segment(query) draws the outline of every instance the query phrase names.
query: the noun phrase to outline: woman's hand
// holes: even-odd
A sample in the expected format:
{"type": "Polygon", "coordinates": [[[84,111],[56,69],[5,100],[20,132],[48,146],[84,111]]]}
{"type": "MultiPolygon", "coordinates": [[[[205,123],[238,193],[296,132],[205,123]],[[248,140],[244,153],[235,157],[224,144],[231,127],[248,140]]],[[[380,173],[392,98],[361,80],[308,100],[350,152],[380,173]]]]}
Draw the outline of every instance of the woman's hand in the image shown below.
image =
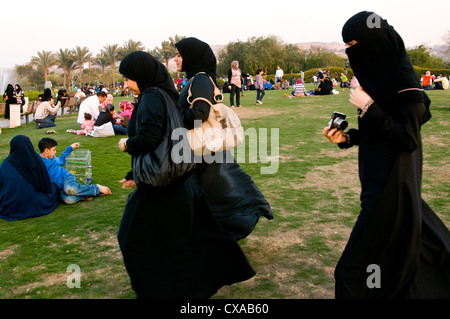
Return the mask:
{"type": "Polygon", "coordinates": [[[126,141],[127,143],[128,138],[123,138],[119,140],[118,145],[119,149],[123,152],[126,152],[127,150],[127,146],[126,141]]]}
{"type": "Polygon", "coordinates": [[[364,91],[362,87],[359,87],[351,91],[349,102],[359,109],[363,109],[364,106],[367,105],[372,98],[364,91]]]}
{"type": "Polygon", "coordinates": [[[122,188],[124,189],[134,187],[136,187],[136,184],[134,180],[129,180],[123,179],[118,182],[122,184],[122,188]]]}
{"type": "Polygon", "coordinates": [[[328,138],[330,142],[337,144],[346,142],[347,141],[347,137],[343,135],[345,133],[341,130],[336,130],[338,129],[334,128],[331,130],[330,131],[330,127],[325,127],[322,134],[328,138]]]}

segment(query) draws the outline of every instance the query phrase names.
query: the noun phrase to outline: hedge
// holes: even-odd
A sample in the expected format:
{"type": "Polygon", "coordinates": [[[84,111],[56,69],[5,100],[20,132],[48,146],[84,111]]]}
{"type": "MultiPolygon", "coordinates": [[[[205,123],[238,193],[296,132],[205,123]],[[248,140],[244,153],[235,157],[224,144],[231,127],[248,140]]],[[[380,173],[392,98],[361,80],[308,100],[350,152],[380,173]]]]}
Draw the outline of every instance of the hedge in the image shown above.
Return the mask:
{"type": "Polygon", "coordinates": [[[431,69],[414,66],[414,68],[416,72],[419,79],[428,71],[430,71],[431,75],[439,76],[441,73],[448,77],[450,74],[450,69],[431,69]]]}
{"type": "MultiPolygon", "coordinates": [[[[450,74],[450,69],[431,69],[414,66],[414,68],[419,79],[427,72],[425,71],[430,71],[431,75],[435,75],[436,77],[441,73],[448,77],[450,74]]],[[[316,68],[304,71],[304,80],[307,84],[313,82],[313,75],[318,75],[319,68],[316,68]]],[[[336,70],[340,75],[344,68],[342,67],[323,67],[322,70],[329,70],[331,78],[333,78],[336,70]]],[[[293,77],[297,79],[300,78],[300,73],[294,73],[290,74],[284,74],[284,78],[288,80],[293,77]]],[[[348,80],[350,81],[354,74],[351,68],[347,68],[348,73],[347,76],[348,80]]],[[[266,80],[275,79],[275,75],[270,74],[264,77],[266,80]]]]}
{"type": "MultiPolygon", "coordinates": [[[[324,70],[329,70],[330,72],[330,77],[333,78],[335,77],[335,72],[338,72],[339,76],[339,78],[344,69],[343,67],[325,67],[321,68],[315,68],[305,71],[304,72],[304,79],[305,83],[312,83],[313,81],[313,76],[318,74],[319,70],[319,69],[324,70]]],[[[288,80],[289,81],[293,76],[296,80],[297,79],[301,77],[301,73],[290,73],[288,74],[284,74],[283,78],[288,80]]],[[[353,76],[354,75],[352,70],[348,68],[346,68],[348,72],[347,75],[348,80],[350,81],[353,76]]],[[[268,75],[264,77],[266,80],[275,79],[275,75],[268,75]]]]}

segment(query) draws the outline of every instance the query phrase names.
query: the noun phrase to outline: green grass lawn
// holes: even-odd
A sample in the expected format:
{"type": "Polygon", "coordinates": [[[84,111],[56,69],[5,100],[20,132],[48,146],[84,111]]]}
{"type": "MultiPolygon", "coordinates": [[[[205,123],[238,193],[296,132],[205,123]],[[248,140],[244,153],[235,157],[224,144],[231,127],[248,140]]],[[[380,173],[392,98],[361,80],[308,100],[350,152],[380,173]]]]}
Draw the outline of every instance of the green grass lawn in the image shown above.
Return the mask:
{"type": "MultiPolygon", "coordinates": [[[[318,97],[284,98],[285,91],[267,91],[261,106],[255,104],[256,91],[246,92],[240,101],[244,108],[236,109],[246,129],[253,128],[259,134],[267,129],[269,138],[279,129],[279,147],[270,147],[266,154],[273,163],[266,163],[263,155],[256,164],[246,154],[242,167],[254,180],[271,204],[274,212],[274,220],[261,219],[253,233],[240,243],[257,274],[251,280],[222,288],[213,298],[268,298],[317,299],[334,297],[333,271],[343,249],[359,212],[359,183],[357,175],[357,148],[342,150],[328,142],[321,134],[334,110],[348,114],[349,127],[357,127],[356,109],[348,103],[349,93],[347,89],[338,95],[318,97]],[[262,174],[262,169],[274,163],[277,154],[279,159],[278,169],[272,174],[262,174]]],[[[122,190],[119,180],[123,178],[130,168],[130,156],[119,151],[117,144],[121,137],[95,138],[64,133],[68,128],[79,129],[75,114],[57,118],[54,135],[45,135],[46,130],[37,130],[33,123],[12,129],[4,129],[0,137],[0,162],[8,155],[10,139],[19,134],[28,135],[37,151],[37,143],[43,137],[51,137],[58,140],[57,155],[61,154],[65,147],[79,141],[82,149],[88,149],[92,151],[93,182],[109,186],[113,194],[71,206],[60,203],[54,212],[46,216],[12,222],[0,221],[0,298],[76,298],[135,298],[118,246],[116,236],[127,197],[131,190],[122,190]],[[66,281],[70,275],[66,268],[74,263],[81,269],[81,288],[69,288],[66,281]]],[[[423,196],[448,227],[450,226],[450,160],[449,156],[450,130],[450,92],[433,91],[429,92],[433,117],[422,129],[424,149],[423,196]]],[[[117,108],[122,98],[115,97],[114,104],[117,108]]],[[[225,103],[229,105],[229,94],[225,94],[225,103]]]]}

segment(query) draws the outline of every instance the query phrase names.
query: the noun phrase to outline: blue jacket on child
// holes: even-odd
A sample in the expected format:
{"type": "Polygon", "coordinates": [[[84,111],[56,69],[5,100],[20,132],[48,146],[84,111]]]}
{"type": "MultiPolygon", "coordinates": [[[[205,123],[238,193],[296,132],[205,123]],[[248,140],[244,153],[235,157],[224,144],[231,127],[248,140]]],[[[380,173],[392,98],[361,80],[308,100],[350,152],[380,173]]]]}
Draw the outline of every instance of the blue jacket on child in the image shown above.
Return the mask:
{"type": "Polygon", "coordinates": [[[44,163],[49,175],[51,182],[56,184],[61,191],[63,188],[63,183],[66,178],[72,174],[62,167],[66,164],[66,157],[72,153],[73,149],[69,144],[65,150],[59,157],[55,156],[51,159],[40,156],[44,163]]]}

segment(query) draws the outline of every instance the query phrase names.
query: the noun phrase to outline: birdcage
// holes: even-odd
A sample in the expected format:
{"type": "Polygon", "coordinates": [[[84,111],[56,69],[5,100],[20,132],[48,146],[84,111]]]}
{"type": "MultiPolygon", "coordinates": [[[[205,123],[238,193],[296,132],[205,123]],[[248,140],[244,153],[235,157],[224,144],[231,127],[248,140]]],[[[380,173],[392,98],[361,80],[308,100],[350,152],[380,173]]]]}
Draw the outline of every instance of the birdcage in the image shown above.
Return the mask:
{"type": "Polygon", "coordinates": [[[92,171],[91,158],[91,154],[90,150],[78,149],[72,152],[71,154],[66,157],[66,170],[73,174],[77,179],[79,183],[83,185],[90,184],[92,180],[92,171]]]}

